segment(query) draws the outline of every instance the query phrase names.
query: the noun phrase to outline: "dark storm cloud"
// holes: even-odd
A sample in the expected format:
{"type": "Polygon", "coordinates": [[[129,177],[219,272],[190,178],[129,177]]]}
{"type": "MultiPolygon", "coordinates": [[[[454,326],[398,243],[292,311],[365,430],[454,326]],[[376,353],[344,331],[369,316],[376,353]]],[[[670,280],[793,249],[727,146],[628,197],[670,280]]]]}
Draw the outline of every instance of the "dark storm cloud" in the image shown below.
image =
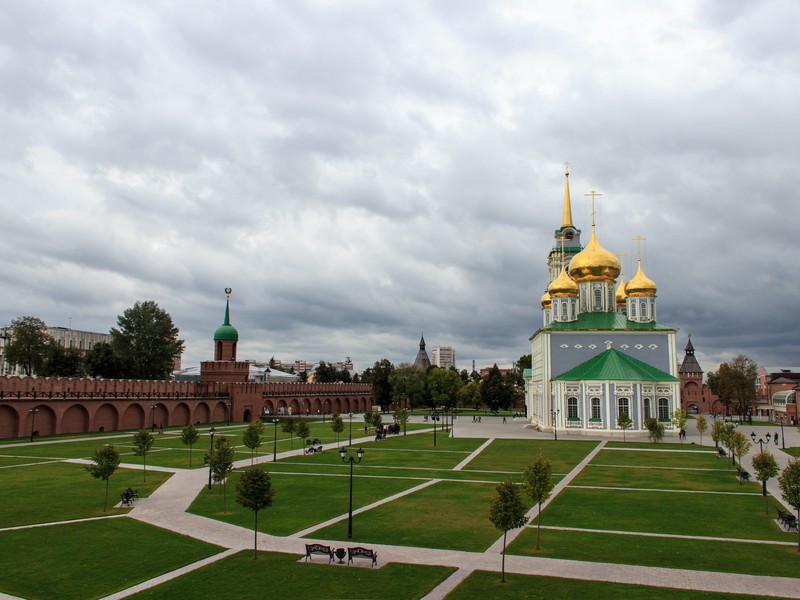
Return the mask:
{"type": "Polygon", "coordinates": [[[563,160],[571,161],[574,219],[588,242],[592,217],[585,192],[598,189],[597,232],[606,249],[623,253],[626,277],[636,272],[636,234],[647,237],[642,254],[646,272],[659,286],[659,320],[680,327],[679,348],[690,333],[706,370],[740,352],[766,365],[800,364],[795,342],[797,287],[791,276],[798,251],[795,172],[800,63],[794,28],[800,9],[791,2],[690,2],[663,8],[635,2],[583,3],[361,2],[106,3],[13,2],[0,17],[0,211],[5,227],[0,242],[0,325],[22,314],[36,314],[51,324],[106,331],[134,301],[153,298],[170,311],[187,341],[186,364],[209,358],[211,333],[223,318],[225,286],[233,287],[232,318],[241,334],[241,356],[258,359],[354,360],[361,370],[384,356],[396,362],[413,360],[421,332],[429,345],[455,345],[461,367],[508,364],[529,350],[527,339],[541,323],[539,299],[546,286],[546,258],[561,217],[563,160]]]}

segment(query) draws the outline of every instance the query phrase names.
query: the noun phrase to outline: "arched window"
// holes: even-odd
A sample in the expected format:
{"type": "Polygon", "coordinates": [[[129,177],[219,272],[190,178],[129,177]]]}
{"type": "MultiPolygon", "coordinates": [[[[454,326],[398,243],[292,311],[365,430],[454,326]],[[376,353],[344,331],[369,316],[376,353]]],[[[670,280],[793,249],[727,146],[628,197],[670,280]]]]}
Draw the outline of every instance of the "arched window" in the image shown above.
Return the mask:
{"type": "Polygon", "coordinates": [[[643,400],[643,408],[644,418],[645,420],[651,417],[651,401],[648,397],[643,400]]]}
{"type": "Polygon", "coordinates": [[[618,416],[626,415],[630,417],[629,404],[629,399],[625,398],[620,398],[618,401],[618,416]]]}
{"type": "Polygon", "coordinates": [[[580,296],[581,310],[585,312],[587,310],[587,306],[586,291],[585,287],[581,287],[580,292],[580,296]]]}
{"type": "Polygon", "coordinates": [[[669,402],[667,398],[658,398],[658,417],[659,421],[669,421],[669,402]]]}
{"type": "Polygon", "coordinates": [[[591,399],[591,412],[592,410],[591,417],[593,419],[601,419],[601,404],[599,398],[596,397],[591,399]]]}
{"type": "Polygon", "coordinates": [[[642,300],[640,304],[640,315],[642,320],[645,320],[647,317],[647,302],[646,300],[642,300]]]}
{"type": "Polygon", "coordinates": [[[636,302],[635,300],[630,303],[630,317],[634,319],[636,318],[636,302]]]}
{"type": "Polygon", "coordinates": [[[602,306],[602,290],[600,286],[596,285],[594,289],[594,304],[593,311],[600,311],[602,306]]]}
{"type": "Polygon", "coordinates": [[[567,415],[569,419],[578,419],[578,401],[576,397],[571,397],[567,399],[567,415]]]}

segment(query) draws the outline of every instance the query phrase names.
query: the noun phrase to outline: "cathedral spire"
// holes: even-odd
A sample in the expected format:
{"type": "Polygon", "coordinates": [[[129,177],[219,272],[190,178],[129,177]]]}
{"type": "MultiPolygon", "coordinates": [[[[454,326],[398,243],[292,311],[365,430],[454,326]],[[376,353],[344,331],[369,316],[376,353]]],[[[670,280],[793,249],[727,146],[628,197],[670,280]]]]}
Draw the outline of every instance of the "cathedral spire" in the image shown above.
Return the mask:
{"type": "Polygon", "coordinates": [[[565,185],[564,200],[562,224],[561,228],[574,227],[572,217],[570,194],[569,185],[569,172],[568,170],[569,162],[565,162],[565,185]]]}

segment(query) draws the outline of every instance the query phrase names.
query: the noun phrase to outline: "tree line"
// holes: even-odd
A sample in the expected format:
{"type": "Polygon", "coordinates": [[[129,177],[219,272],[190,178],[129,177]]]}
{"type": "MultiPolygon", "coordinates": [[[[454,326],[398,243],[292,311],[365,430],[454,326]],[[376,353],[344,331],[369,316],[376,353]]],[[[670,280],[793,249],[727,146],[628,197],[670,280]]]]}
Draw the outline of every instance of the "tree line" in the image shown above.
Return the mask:
{"type": "Polygon", "coordinates": [[[18,366],[25,375],[57,377],[79,377],[88,376],[112,379],[141,379],[156,380],[168,378],[173,369],[174,359],[183,351],[184,341],[178,338],[179,330],[174,324],[170,315],[153,301],[137,302],[117,317],[117,327],[110,329],[110,342],[97,343],[85,352],[77,348],[61,346],[49,333],[45,321],[33,316],[24,316],[11,321],[11,338],[5,349],[5,358],[10,364],[18,366]]]}

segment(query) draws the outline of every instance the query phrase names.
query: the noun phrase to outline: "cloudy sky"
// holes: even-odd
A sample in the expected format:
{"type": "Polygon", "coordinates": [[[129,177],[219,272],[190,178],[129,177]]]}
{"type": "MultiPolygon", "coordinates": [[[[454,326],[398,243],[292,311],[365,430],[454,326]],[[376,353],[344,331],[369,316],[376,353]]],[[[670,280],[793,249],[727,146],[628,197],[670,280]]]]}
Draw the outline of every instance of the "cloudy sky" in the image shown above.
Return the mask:
{"type": "Polygon", "coordinates": [[[171,314],[186,341],[185,365],[212,358],[212,332],[222,322],[226,287],[232,287],[232,321],[240,333],[239,358],[337,361],[351,355],[359,372],[377,360],[413,361],[422,331],[429,346],[454,345],[459,367],[507,365],[529,350],[528,338],[541,323],[540,297],[547,285],[546,258],[561,218],[564,161],[569,161],[575,222],[588,242],[591,217],[586,191],[598,190],[597,229],[602,246],[624,257],[625,272],[635,273],[636,235],[642,235],[644,272],[658,284],[659,321],[679,327],[679,349],[690,334],[706,371],[742,352],[764,366],[798,366],[798,164],[800,160],[800,4],[793,0],[493,2],[459,0],[147,2],[32,1],[2,3],[0,28],[0,327],[23,315],[37,315],[50,325],[108,332],[121,312],[138,300],[154,299],[171,314]]]}

